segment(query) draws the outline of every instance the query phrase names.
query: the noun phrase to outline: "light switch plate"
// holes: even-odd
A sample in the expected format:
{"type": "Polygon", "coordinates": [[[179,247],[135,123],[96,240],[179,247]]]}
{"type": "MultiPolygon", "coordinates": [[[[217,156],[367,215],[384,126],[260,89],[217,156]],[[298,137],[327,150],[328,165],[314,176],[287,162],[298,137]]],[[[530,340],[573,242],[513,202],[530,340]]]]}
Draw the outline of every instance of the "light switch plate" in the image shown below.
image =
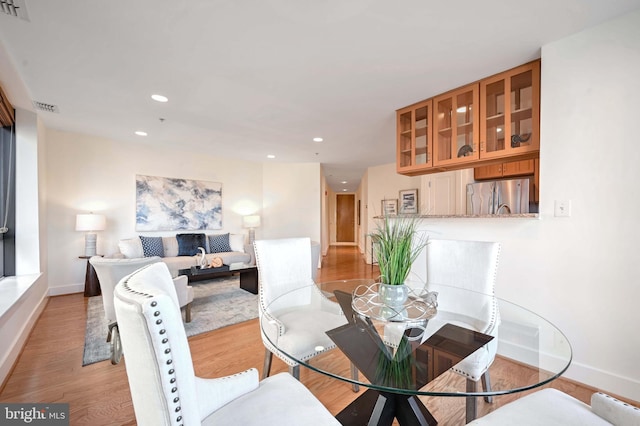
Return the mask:
{"type": "Polygon", "coordinates": [[[554,216],[557,217],[570,217],[571,215],[571,201],[569,200],[555,200],[554,207],[554,216]]]}

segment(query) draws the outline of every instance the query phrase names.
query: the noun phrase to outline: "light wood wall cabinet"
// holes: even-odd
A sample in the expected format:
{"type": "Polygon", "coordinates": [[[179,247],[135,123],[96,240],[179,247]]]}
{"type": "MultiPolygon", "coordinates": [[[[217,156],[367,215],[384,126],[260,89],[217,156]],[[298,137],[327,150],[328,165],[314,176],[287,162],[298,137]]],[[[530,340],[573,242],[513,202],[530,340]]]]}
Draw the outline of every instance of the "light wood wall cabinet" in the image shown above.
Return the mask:
{"type": "Polygon", "coordinates": [[[493,179],[507,177],[534,175],[535,171],[535,162],[532,158],[531,160],[526,160],[509,162],[494,164],[486,166],[476,167],[474,169],[474,179],[477,180],[493,179]]]}
{"type": "Polygon", "coordinates": [[[478,146],[479,136],[478,132],[479,128],[478,123],[479,88],[478,84],[472,84],[437,97],[433,99],[434,113],[434,158],[433,165],[437,167],[450,165],[465,164],[477,160],[479,156],[478,146]]]}
{"type": "Polygon", "coordinates": [[[418,175],[478,166],[494,166],[494,170],[510,160],[526,160],[538,157],[540,142],[540,61],[538,60],[398,110],[397,115],[397,172],[406,175],[418,175]]]}
{"type": "Polygon", "coordinates": [[[400,173],[411,173],[433,166],[432,141],[432,100],[427,100],[397,111],[397,171],[400,173]]]}
{"type": "Polygon", "coordinates": [[[537,151],[539,150],[540,61],[536,61],[480,81],[480,157],[484,159],[497,158],[537,151]]]}

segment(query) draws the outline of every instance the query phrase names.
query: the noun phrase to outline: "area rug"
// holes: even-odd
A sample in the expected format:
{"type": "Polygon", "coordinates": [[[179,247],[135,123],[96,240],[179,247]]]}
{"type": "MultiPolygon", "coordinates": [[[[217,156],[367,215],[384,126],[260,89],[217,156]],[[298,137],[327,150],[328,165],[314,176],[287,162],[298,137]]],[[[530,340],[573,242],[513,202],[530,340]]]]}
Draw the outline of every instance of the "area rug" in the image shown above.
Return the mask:
{"type": "MultiPolygon", "coordinates": [[[[258,317],[258,296],[239,288],[239,277],[225,277],[210,280],[195,282],[191,284],[194,289],[194,299],[192,303],[192,322],[184,324],[187,336],[191,336],[252,319],[258,317]]],[[[109,359],[110,355],[110,344],[106,342],[107,328],[102,301],[102,296],[94,296],[89,299],[88,306],[83,359],[83,366],[109,359]]]]}

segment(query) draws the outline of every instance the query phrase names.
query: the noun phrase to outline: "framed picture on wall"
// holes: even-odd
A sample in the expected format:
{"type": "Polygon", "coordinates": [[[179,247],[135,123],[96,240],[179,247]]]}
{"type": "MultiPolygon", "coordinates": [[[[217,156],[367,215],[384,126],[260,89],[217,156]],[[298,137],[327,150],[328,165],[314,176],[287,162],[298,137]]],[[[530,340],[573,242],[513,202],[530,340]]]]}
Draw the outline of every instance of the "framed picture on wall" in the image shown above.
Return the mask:
{"type": "Polygon", "coordinates": [[[386,216],[387,215],[396,215],[398,211],[398,200],[396,199],[384,199],[386,200],[382,200],[382,215],[386,216]]]}
{"type": "Polygon", "coordinates": [[[399,214],[418,214],[418,189],[399,190],[399,214]]]}

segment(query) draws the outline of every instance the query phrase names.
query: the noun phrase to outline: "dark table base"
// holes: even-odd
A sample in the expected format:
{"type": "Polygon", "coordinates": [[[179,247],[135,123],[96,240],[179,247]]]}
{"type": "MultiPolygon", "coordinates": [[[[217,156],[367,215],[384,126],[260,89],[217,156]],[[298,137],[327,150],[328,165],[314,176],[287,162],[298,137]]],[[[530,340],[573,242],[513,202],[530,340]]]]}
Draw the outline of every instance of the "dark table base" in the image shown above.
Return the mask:
{"type": "Polygon", "coordinates": [[[367,425],[390,426],[396,418],[401,426],[411,426],[415,425],[424,426],[428,425],[430,426],[437,425],[437,421],[431,414],[421,401],[415,396],[395,394],[379,392],[373,389],[369,389],[361,395],[338,414],[335,418],[343,425],[349,425],[358,426],[367,425]]]}

